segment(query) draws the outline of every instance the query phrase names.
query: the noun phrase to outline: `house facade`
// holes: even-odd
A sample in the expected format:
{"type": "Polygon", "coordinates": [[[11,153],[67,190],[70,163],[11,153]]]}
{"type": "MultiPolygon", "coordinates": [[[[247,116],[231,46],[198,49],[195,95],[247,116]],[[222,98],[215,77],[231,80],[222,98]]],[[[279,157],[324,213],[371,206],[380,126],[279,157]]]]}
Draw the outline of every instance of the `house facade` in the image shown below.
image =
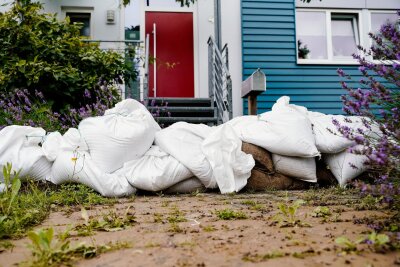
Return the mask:
{"type": "MultiPolygon", "coordinates": [[[[125,40],[124,23],[125,18],[124,7],[121,0],[103,0],[99,1],[95,0],[39,0],[43,5],[44,12],[51,13],[55,13],[60,20],[64,20],[68,16],[71,22],[78,22],[84,24],[81,30],[81,34],[89,39],[107,41],[119,41],[125,40]]],[[[118,49],[120,45],[118,42],[104,42],[100,44],[103,48],[118,49]]],[[[13,1],[9,0],[5,0],[5,5],[0,7],[0,12],[8,10],[10,8],[13,1]]]]}
{"type": "MultiPolygon", "coordinates": [[[[356,46],[361,45],[368,48],[371,44],[368,33],[377,31],[384,22],[399,19],[395,12],[400,9],[400,0],[321,0],[313,0],[309,3],[304,3],[300,0],[220,0],[221,4],[220,24],[222,44],[228,43],[229,72],[232,79],[232,96],[233,116],[247,114],[247,100],[241,98],[241,82],[259,68],[267,75],[267,90],[258,97],[258,113],[268,111],[276,100],[283,95],[289,95],[294,104],[302,105],[314,111],[337,114],[342,113],[340,96],[346,92],[341,88],[336,70],[342,68],[356,79],[360,77],[357,62],[350,56],[357,51],[356,46]]],[[[182,7],[173,0],[132,0],[140,11],[135,14],[126,13],[121,0],[40,0],[44,5],[45,12],[56,13],[61,20],[69,16],[71,21],[83,23],[82,34],[93,40],[102,40],[101,48],[123,49],[125,37],[125,16],[139,16],[139,40],[145,50],[147,36],[149,57],[157,59],[149,66],[148,87],[150,96],[163,97],[209,98],[209,48],[207,43],[210,36],[214,38],[216,20],[214,10],[214,0],[197,0],[195,4],[188,7],[182,7]]],[[[7,6],[0,6],[0,11],[7,9],[7,6]]]]}
{"type": "MultiPolygon", "coordinates": [[[[375,0],[332,0],[312,1],[306,4],[299,0],[241,0],[242,39],[243,55],[243,80],[258,68],[262,68],[267,77],[267,91],[258,97],[258,113],[268,111],[276,100],[283,95],[291,96],[292,103],[305,106],[311,110],[325,113],[342,114],[340,96],[346,92],[339,85],[340,79],[336,71],[340,67],[354,77],[356,81],[360,78],[357,63],[351,55],[357,52],[356,45],[370,47],[371,41],[368,37],[368,32],[377,32],[384,22],[397,20],[396,10],[400,10],[400,0],[387,0],[383,1],[375,0]]],[[[244,111],[247,112],[247,101],[244,101],[244,111]]]]}

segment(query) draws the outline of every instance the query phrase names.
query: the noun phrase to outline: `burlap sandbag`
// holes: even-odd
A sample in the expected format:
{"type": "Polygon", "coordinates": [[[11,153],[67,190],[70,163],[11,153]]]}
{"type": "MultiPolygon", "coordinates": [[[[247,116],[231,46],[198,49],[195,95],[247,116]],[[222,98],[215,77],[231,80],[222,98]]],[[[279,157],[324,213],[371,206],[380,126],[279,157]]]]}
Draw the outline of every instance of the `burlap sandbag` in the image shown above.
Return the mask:
{"type": "Polygon", "coordinates": [[[251,173],[251,176],[248,180],[247,184],[246,189],[258,191],[263,191],[268,189],[279,190],[298,190],[307,189],[311,184],[303,181],[288,177],[284,175],[278,173],[270,172],[264,169],[254,168],[251,173]]]}
{"type": "Polygon", "coordinates": [[[330,170],[323,160],[316,160],[316,167],[317,183],[321,186],[327,186],[336,185],[339,183],[338,182],[335,177],[330,170]]]}
{"type": "Polygon", "coordinates": [[[267,170],[267,171],[274,172],[274,165],[272,159],[271,153],[264,149],[255,145],[249,143],[243,142],[242,145],[242,151],[246,153],[247,154],[251,154],[256,162],[256,166],[259,166],[267,170]]]}

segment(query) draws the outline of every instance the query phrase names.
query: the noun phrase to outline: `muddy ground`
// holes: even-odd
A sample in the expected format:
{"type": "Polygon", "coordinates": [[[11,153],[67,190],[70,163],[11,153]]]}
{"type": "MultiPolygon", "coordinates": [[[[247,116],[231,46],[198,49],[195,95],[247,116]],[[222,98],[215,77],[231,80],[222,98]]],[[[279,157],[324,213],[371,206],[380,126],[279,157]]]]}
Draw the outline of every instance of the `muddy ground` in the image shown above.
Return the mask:
{"type": "MultiPolygon", "coordinates": [[[[89,260],[82,259],[74,263],[78,266],[257,266],[373,266],[400,266],[400,254],[394,251],[381,253],[372,250],[365,244],[357,245],[357,251],[350,253],[343,253],[341,246],[335,243],[336,237],[345,236],[351,240],[356,240],[372,230],[367,227],[367,223],[382,221],[391,215],[389,211],[381,210],[358,210],[363,203],[358,199],[348,194],[344,195],[327,193],[322,195],[313,190],[301,192],[287,192],[280,191],[251,194],[221,195],[214,193],[204,193],[176,196],[159,195],[149,196],[138,196],[128,199],[122,199],[112,206],[97,206],[88,210],[89,215],[95,217],[114,209],[120,214],[124,214],[128,207],[136,218],[134,224],[122,230],[109,232],[96,231],[93,236],[80,237],[72,230],[70,240],[72,245],[83,241],[89,244],[104,244],[111,241],[127,241],[132,247],[106,253],[89,260]],[[299,198],[307,201],[299,208],[296,215],[299,220],[296,226],[285,228],[277,207],[277,203],[291,203],[299,198]],[[243,219],[224,220],[218,217],[217,212],[226,209],[243,212],[247,218],[243,219]],[[315,207],[327,204],[331,214],[324,217],[312,217],[315,207]],[[181,219],[171,220],[171,214],[177,215],[181,219]]],[[[54,227],[56,232],[61,233],[68,227],[83,223],[80,206],[53,211],[45,222],[36,229],[54,227]]],[[[12,266],[31,259],[31,253],[27,246],[30,242],[27,238],[11,241],[15,247],[0,253],[0,266],[12,266]]]]}

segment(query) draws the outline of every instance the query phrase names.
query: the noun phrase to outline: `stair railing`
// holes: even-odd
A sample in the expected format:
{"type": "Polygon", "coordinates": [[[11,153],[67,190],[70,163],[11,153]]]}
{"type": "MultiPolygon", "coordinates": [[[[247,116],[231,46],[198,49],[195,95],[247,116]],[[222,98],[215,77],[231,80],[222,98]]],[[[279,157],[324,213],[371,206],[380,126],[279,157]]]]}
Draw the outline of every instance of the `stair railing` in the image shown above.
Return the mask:
{"type": "Polygon", "coordinates": [[[208,50],[209,72],[209,96],[211,99],[215,109],[215,114],[217,118],[217,123],[220,124],[229,121],[232,117],[232,82],[231,77],[229,71],[229,53],[227,43],[220,51],[211,36],[208,40],[208,50]]]}
{"type": "Polygon", "coordinates": [[[149,45],[150,39],[149,34],[146,35],[145,46],[145,53],[144,64],[143,83],[143,91],[141,95],[141,99],[146,107],[148,106],[149,92],[149,83],[148,79],[149,73],[149,59],[150,61],[149,54],[149,45]]]}

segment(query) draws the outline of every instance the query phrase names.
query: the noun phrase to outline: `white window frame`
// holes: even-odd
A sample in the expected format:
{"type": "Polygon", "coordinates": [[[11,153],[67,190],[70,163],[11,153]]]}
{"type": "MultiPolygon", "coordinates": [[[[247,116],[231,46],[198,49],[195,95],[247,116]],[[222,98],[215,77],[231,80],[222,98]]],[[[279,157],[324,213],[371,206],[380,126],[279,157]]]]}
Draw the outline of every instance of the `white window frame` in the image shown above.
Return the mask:
{"type": "Polygon", "coordinates": [[[308,65],[306,64],[337,65],[337,64],[344,65],[359,65],[358,61],[354,59],[334,59],[333,56],[332,31],[331,20],[331,13],[348,14],[358,14],[358,36],[355,38],[359,40],[359,45],[364,46],[364,42],[362,36],[364,32],[363,26],[361,22],[362,20],[362,10],[345,9],[314,9],[296,8],[296,18],[297,16],[297,12],[324,12],[326,20],[326,35],[327,55],[327,59],[299,59],[298,56],[297,31],[296,27],[296,52],[297,64],[301,64],[308,65]]]}

